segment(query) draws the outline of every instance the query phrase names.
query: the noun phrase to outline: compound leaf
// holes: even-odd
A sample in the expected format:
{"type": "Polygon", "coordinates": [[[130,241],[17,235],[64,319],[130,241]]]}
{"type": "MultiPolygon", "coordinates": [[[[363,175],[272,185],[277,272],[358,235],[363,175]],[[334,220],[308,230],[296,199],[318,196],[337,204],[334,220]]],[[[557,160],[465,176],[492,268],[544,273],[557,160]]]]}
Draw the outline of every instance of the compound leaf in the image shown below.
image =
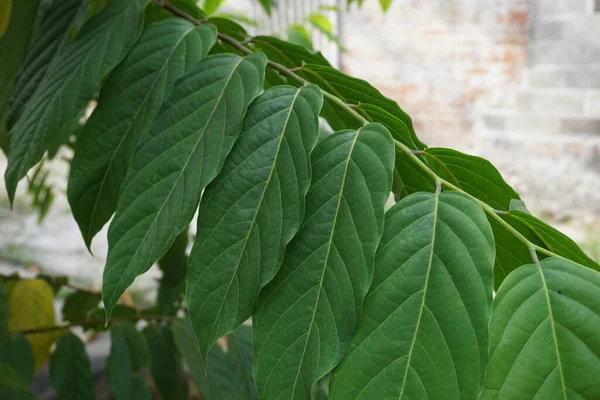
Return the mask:
{"type": "Polygon", "coordinates": [[[85,24],[74,41],[65,44],[53,59],[39,85],[11,130],[10,149],[5,178],[9,198],[13,201],[18,182],[41,159],[45,152],[55,153],[64,140],[64,136],[69,130],[89,101],[101,80],[122,60],[137,40],[142,31],[144,10],[147,0],[113,0],[100,13],[85,24]]]}
{"type": "Polygon", "coordinates": [[[217,175],[241,130],[242,120],[249,103],[260,93],[263,83],[266,58],[261,54],[253,54],[243,58],[230,54],[218,54],[203,59],[197,66],[178,81],[148,135],[144,137],[133,159],[122,189],[116,212],[108,232],[109,248],[103,282],[103,298],[108,318],[118,298],[137,276],[146,271],[167,251],[175,239],[188,225],[197,209],[202,191],[217,175]]]}
{"type": "Polygon", "coordinates": [[[232,331],[249,318],[256,304],[260,290],[274,277],[282,261],[285,246],[299,229],[304,212],[304,197],[310,183],[310,153],[316,144],[318,135],[318,116],[322,103],[322,95],[317,85],[308,85],[297,89],[290,86],[281,86],[267,90],[252,103],[245,117],[241,136],[230,153],[220,174],[207,188],[201,201],[195,242],[191,252],[188,270],[187,299],[191,318],[203,357],[216,340],[232,331]]]}
{"type": "Polygon", "coordinates": [[[216,40],[216,31],[213,25],[196,26],[190,22],[179,18],[173,18],[150,25],[122,63],[113,71],[101,91],[98,106],[91,116],[78,140],[69,180],[68,191],[69,202],[88,249],[93,237],[111,217],[117,205],[119,192],[136,145],[141,137],[149,130],[165,98],[170,92],[177,78],[193,67],[205,56],[216,40]]]}
{"type": "Polygon", "coordinates": [[[348,347],[360,318],[363,300],[371,283],[374,267],[374,256],[383,228],[384,207],[391,188],[394,147],[390,133],[381,124],[368,124],[356,131],[347,130],[330,135],[319,144],[311,156],[313,179],[306,197],[306,215],[302,227],[287,247],[282,267],[275,278],[261,293],[258,308],[253,321],[255,354],[254,375],[259,393],[264,398],[310,398],[312,385],[340,362],[348,347]]]}
{"type": "Polygon", "coordinates": [[[474,399],[480,392],[484,376],[488,349],[487,326],[491,314],[494,252],[494,243],[491,228],[482,209],[469,196],[453,192],[446,192],[439,194],[419,193],[406,197],[386,213],[385,230],[376,257],[376,268],[372,286],[366,298],[361,323],[346,358],[334,372],[330,388],[331,399],[378,399],[389,398],[412,399],[474,399]]]}
{"type": "Polygon", "coordinates": [[[502,284],[494,300],[494,309],[490,325],[490,359],[486,376],[485,389],[481,397],[484,400],[502,400],[591,399],[600,398],[600,338],[597,333],[600,322],[600,273],[594,271],[565,259],[547,258],[538,263],[523,266],[511,273],[502,284]]]}
{"type": "Polygon", "coordinates": [[[90,361],[86,352],[84,345],[78,337],[71,333],[63,334],[58,340],[56,347],[50,361],[50,380],[58,395],[58,400],[91,400],[95,399],[93,378],[90,361]]]}

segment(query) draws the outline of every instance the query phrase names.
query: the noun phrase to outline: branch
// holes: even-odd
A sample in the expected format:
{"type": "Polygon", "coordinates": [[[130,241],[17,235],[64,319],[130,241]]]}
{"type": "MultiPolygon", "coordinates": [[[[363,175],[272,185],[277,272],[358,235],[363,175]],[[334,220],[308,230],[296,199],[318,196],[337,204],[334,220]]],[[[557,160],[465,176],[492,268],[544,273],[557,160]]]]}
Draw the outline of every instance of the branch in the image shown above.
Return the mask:
{"type": "MultiPolygon", "coordinates": [[[[26,335],[33,334],[45,333],[69,329],[78,326],[84,327],[98,325],[104,326],[105,322],[104,318],[100,319],[90,320],[70,323],[69,324],[52,326],[35,328],[18,331],[12,331],[9,333],[22,334],[26,335]]],[[[180,319],[180,318],[174,316],[152,315],[127,315],[129,316],[112,317],[110,321],[111,323],[115,321],[134,321],[142,320],[151,321],[172,321],[180,319]]]]}
{"type": "MultiPolygon", "coordinates": [[[[460,188],[441,178],[426,164],[417,156],[418,152],[413,149],[394,139],[395,147],[410,157],[412,157],[420,168],[435,181],[436,187],[440,185],[457,192],[465,193],[475,200],[483,209],[489,217],[495,220],[503,226],[530,249],[534,263],[537,258],[536,251],[554,257],[565,258],[553,252],[537,245],[530,241],[498,215],[494,209],[486,203],[470,195],[460,188]]],[[[278,63],[268,60],[267,66],[303,85],[311,83],[295,73],[296,69],[292,70],[278,63]]],[[[353,106],[348,104],[336,96],[328,92],[321,89],[324,97],[340,106],[345,108],[355,117],[364,124],[369,123],[353,106]]],[[[211,22],[207,20],[198,20],[186,13],[167,3],[162,0],[153,0],[154,3],[162,7],[176,15],[198,25],[204,23],[211,22]]],[[[221,41],[246,54],[252,54],[254,51],[235,39],[222,33],[218,33],[218,37],[221,41]]]]}

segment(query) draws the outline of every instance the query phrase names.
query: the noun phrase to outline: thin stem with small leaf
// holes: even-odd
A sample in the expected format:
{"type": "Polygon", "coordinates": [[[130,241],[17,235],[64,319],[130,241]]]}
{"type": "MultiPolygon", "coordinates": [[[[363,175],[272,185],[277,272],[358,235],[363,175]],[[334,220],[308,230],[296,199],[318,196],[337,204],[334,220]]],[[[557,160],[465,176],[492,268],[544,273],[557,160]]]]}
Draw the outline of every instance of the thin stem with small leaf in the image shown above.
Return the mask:
{"type": "MultiPolygon", "coordinates": [[[[471,196],[483,209],[488,216],[496,221],[500,224],[520,241],[527,246],[532,254],[532,260],[536,263],[538,252],[554,257],[565,258],[557,254],[533,243],[524,236],[507,222],[499,216],[499,212],[483,201],[471,196]]],[[[417,155],[422,154],[422,151],[413,149],[394,139],[395,147],[406,155],[414,160],[421,170],[433,179],[437,187],[441,185],[453,191],[469,194],[455,185],[443,179],[432,170],[417,155]]],[[[353,107],[338,97],[322,89],[321,88],[324,98],[344,108],[364,125],[370,122],[353,107]]],[[[295,73],[296,67],[293,70],[268,59],[267,66],[284,76],[286,76],[303,85],[311,83],[295,73]]],[[[177,16],[199,25],[210,21],[197,19],[169,4],[162,0],[153,0],[153,2],[171,12],[177,16]]],[[[218,39],[245,54],[251,54],[255,52],[244,44],[252,42],[248,39],[242,43],[231,37],[222,33],[218,33],[218,39]]]]}

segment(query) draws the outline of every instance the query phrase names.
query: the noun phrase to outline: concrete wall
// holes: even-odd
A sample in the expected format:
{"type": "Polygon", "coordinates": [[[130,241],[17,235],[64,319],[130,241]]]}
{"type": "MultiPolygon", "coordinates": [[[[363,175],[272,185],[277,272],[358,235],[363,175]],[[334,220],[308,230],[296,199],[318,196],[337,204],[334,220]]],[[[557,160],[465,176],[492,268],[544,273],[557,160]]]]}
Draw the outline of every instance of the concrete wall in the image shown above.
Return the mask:
{"type": "Polygon", "coordinates": [[[400,104],[415,120],[417,132],[429,145],[450,147],[484,156],[494,162],[508,180],[523,196],[530,208],[558,215],[594,214],[600,217],[600,139],[600,14],[598,0],[395,0],[387,14],[383,15],[375,1],[366,1],[362,10],[353,9],[344,16],[343,41],[351,51],[342,56],[342,66],[346,72],[367,79],[400,104]]]}

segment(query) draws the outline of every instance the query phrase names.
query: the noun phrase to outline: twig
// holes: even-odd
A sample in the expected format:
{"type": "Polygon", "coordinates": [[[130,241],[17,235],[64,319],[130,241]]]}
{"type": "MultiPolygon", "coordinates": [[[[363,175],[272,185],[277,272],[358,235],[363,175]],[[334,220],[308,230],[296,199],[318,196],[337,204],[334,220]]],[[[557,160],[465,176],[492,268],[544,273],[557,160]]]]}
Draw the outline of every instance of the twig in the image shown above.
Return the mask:
{"type": "MultiPolygon", "coordinates": [[[[105,318],[92,320],[75,322],[63,325],[60,325],[36,328],[18,331],[12,331],[9,333],[17,333],[26,335],[31,334],[38,334],[69,329],[77,326],[84,327],[97,325],[104,326],[105,318]]],[[[181,318],[173,316],[153,315],[127,315],[129,316],[112,317],[110,322],[119,321],[135,320],[160,321],[173,321],[181,318]]]]}

